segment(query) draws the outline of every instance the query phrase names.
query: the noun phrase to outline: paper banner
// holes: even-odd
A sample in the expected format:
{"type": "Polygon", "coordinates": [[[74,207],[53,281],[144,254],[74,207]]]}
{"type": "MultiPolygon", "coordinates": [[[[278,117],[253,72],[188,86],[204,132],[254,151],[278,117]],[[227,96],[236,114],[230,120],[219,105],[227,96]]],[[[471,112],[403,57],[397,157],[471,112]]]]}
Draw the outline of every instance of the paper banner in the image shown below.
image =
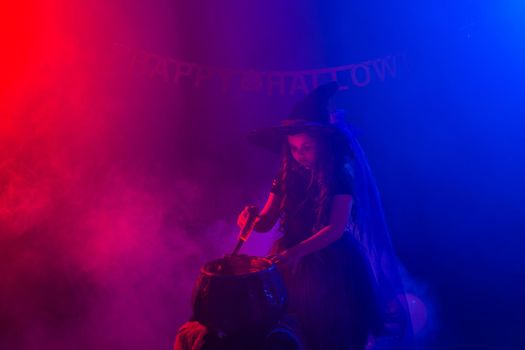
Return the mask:
{"type": "Polygon", "coordinates": [[[306,94],[320,84],[330,81],[339,81],[342,90],[346,90],[352,87],[363,88],[374,82],[380,82],[397,77],[400,64],[404,58],[403,54],[390,55],[353,64],[319,69],[292,71],[263,71],[227,69],[190,62],[183,61],[160,55],[149,53],[120,44],[113,44],[113,58],[116,63],[133,72],[155,79],[160,79],[169,84],[183,84],[197,88],[207,85],[216,86],[225,92],[232,89],[283,96],[288,95],[306,94]]]}

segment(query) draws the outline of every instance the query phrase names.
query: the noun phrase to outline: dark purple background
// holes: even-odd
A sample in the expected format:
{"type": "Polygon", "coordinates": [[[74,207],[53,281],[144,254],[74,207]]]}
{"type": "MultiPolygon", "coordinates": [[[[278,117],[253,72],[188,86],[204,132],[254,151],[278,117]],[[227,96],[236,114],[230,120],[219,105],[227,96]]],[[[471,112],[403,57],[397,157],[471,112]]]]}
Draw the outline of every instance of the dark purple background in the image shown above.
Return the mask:
{"type": "MultiPolygon", "coordinates": [[[[115,42],[179,60],[226,68],[267,71],[314,69],[348,64],[401,52],[407,59],[396,78],[341,92],[333,103],[347,110],[351,122],[362,132],[360,138],[381,191],[394,245],[410,276],[409,290],[424,301],[428,318],[419,334],[421,349],[517,349],[523,346],[524,267],[523,254],[523,168],[524,164],[522,87],[524,75],[523,4],[389,1],[326,2],[316,1],[249,1],[215,2],[131,1],[109,4],[77,5],[58,2],[47,12],[49,32],[37,37],[43,51],[33,52],[24,76],[2,102],[3,129],[0,140],[0,273],[0,347],[8,349],[170,348],[179,325],[189,316],[190,291],[201,264],[232,249],[237,235],[236,217],[245,204],[263,205],[279,159],[246,143],[246,134],[251,128],[276,124],[301,96],[283,96],[232,89],[223,92],[211,83],[195,89],[190,83],[170,84],[131,73],[110,55],[115,42]]],[[[246,251],[263,255],[275,232],[267,235],[253,234],[246,251]]]]}

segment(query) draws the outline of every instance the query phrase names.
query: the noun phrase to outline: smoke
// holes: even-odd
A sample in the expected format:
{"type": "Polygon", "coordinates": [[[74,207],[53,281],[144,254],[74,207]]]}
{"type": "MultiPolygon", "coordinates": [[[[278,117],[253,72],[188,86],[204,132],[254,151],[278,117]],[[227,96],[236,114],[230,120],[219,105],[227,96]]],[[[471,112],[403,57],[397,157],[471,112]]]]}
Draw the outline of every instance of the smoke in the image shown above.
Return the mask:
{"type": "MultiPolygon", "coordinates": [[[[221,256],[233,247],[235,236],[234,218],[211,222],[202,221],[198,214],[204,214],[200,207],[206,200],[206,189],[201,183],[180,175],[165,181],[164,168],[150,170],[132,167],[118,159],[118,154],[103,155],[102,150],[77,130],[66,129],[65,120],[48,120],[64,132],[44,133],[29,139],[21,146],[16,142],[2,145],[8,150],[1,167],[0,225],[2,229],[0,250],[4,260],[0,268],[3,282],[0,288],[1,334],[0,342],[7,348],[53,348],[58,349],[108,347],[137,349],[170,347],[178,326],[190,315],[190,292],[199,268],[205,261],[221,256]],[[65,135],[72,132],[90,141],[84,144],[70,143],[65,135]],[[61,139],[60,146],[56,145],[56,136],[61,139]]],[[[92,133],[84,127],[97,127],[84,123],[82,133],[92,133]]],[[[59,115],[67,114],[64,110],[56,109],[59,115]]],[[[108,128],[106,137],[116,130],[108,128]]]]}
{"type": "MultiPolygon", "coordinates": [[[[153,349],[170,348],[178,328],[191,314],[190,297],[193,284],[203,263],[231,251],[236,239],[235,215],[241,208],[240,199],[246,199],[242,187],[219,189],[217,183],[206,182],[207,177],[220,177],[221,169],[202,160],[196,149],[179,147],[180,141],[190,130],[182,130],[179,124],[185,113],[181,106],[176,108],[161,106],[156,109],[171,117],[163,120],[142,113],[155,104],[158,91],[150,86],[143,88],[131,79],[115,79],[119,71],[110,65],[111,39],[95,44],[89,42],[95,7],[65,11],[86,11],[84,20],[76,24],[59,13],[49,11],[56,23],[47,27],[44,18],[33,14],[47,30],[24,43],[27,51],[46,48],[12,74],[10,89],[1,91],[0,124],[0,266],[0,349],[87,349],[100,348],[153,349]],[[72,24],[72,31],[62,30],[72,24]],[[226,215],[216,207],[226,208],[226,215]],[[196,178],[195,173],[208,175],[196,178]]],[[[111,34],[107,27],[92,33],[98,38],[104,32],[111,34]]]]}

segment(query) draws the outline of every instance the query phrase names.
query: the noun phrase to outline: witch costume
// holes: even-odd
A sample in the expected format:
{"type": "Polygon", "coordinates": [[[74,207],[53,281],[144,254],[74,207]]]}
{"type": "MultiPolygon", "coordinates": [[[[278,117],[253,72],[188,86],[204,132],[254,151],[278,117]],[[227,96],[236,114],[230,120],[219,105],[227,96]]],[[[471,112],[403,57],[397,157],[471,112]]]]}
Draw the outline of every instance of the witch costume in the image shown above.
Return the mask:
{"type": "MultiPolygon", "coordinates": [[[[328,109],[329,100],[338,90],[337,82],[332,82],[318,87],[297,104],[288,118],[282,121],[279,126],[255,130],[249,134],[249,142],[275,152],[290,152],[286,147],[287,136],[307,132],[321,133],[324,139],[328,140],[335,160],[323,192],[312,171],[294,162],[285,162],[271,184],[270,191],[281,199],[280,212],[280,225],[281,237],[274,242],[269,255],[281,253],[313,235],[327,225],[332,200],[335,195],[351,195],[353,204],[348,223],[341,237],[326,247],[302,257],[295,269],[283,267],[281,271],[288,294],[288,306],[286,314],[276,327],[277,333],[286,333],[290,336],[277,346],[263,346],[264,350],[286,349],[315,350],[362,350],[366,349],[413,350],[413,340],[409,314],[403,287],[398,268],[399,263],[393,251],[378,191],[363,151],[351,127],[343,120],[341,113],[330,113],[328,109]]],[[[235,348],[214,336],[200,323],[191,320],[179,329],[174,350],[230,349],[235,348]]],[[[238,347],[254,349],[254,345],[238,347]]],[[[262,341],[252,339],[256,344],[262,341]]]]}
{"type": "MultiPolygon", "coordinates": [[[[352,195],[353,205],[349,221],[341,238],[325,248],[302,257],[296,269],[284,269],[282,273],[289,295],[288,315],[297,320],[306,350],[363,350],[374,337],[390,338],[388,349],[412,349],[412,335],[408,310],[398,267],[398,262],[393,252],[378,192],[363,152],[349,125],[341,119],[341,113],[331,114],[328,110],[328,101],[338,90],[338,83],[332,82],[318,87],[297,104],[289,117],[278,126],[254,131],[249,135],[250,142],[276,152],[281,151],[286,141],[286,136],[312,131],[321,132],[331,143],[332,151],[341,155],[328,182],[328,204],[335,195],[352,195]]],[[[274,178],[270,191],[282,198],[279,229],[283,235],[272,246],[270,254],[278,254],[308,238],[328,224],[329,206],[320,207],[320,185],[313,177],[312,171],[292,162],[274,178]]]]}

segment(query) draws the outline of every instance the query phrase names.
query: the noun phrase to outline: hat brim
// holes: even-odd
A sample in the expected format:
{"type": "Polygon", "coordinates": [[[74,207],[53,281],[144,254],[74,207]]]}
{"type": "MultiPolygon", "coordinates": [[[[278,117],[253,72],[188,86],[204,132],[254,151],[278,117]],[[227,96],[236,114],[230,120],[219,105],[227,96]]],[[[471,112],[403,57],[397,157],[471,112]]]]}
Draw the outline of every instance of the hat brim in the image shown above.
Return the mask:
{"type": "Polygon", "coordinates": [[[281,153],[283,144],[285,142],[288,135],[292,135],[310,131],[320,131],[325,132],[328,134],[336,132],[337,128],[331,125],[307,124],[308,125],[303,124],[301,125],[284,125],[257,129],[250,131],[248,135],[248,141],[253,145],[264,148],[274,153],[281,153]]]}

